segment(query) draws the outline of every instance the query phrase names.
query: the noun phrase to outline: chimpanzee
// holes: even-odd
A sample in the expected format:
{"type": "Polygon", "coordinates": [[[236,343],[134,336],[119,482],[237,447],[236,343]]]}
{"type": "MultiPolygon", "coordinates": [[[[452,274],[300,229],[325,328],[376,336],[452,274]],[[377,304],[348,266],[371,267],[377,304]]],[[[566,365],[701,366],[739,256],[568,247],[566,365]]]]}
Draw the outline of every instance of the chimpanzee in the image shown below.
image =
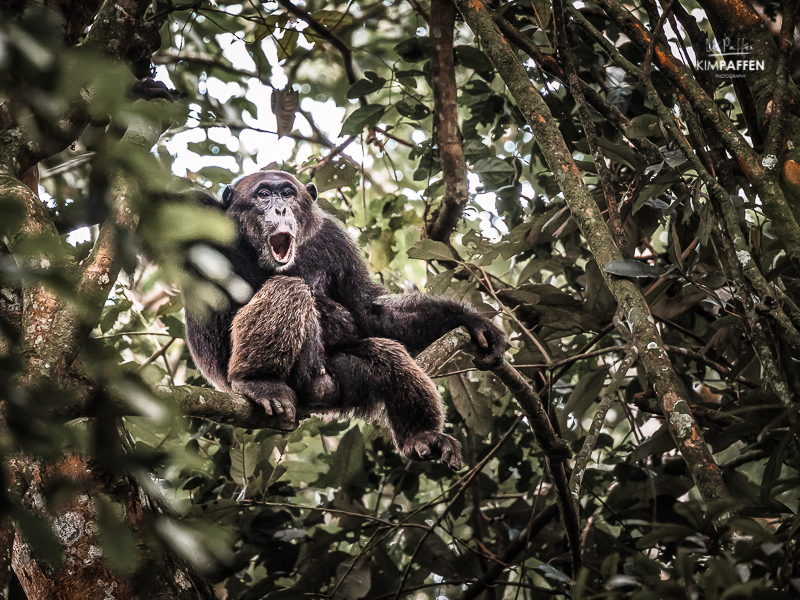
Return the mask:
{"type": "Polygon", "coordinates": [[[411,358],[443,334],[463,324],[469,331],[481,354],[474,362],[480,369],[490,369],[501,364],[505,344],[502,330],[467,306],[456,301],[417,294],[389,295],[386,289],[371,280],[367,266],[345,231],[316,205],[317,192],[314,184],[303,185],[292,175],[277,171],[262,171],[243,178],[226,188],[218,205],[235,221],[239,236],[235,246],[222,250],[235,272],[257,292],[245,306],[232,302],[229,308],[206,319],[187,313],[187,341],[198,368],[220,390],[240,392],[263,406],[267,413],[294,421],[298,412],[354,415],[374,420],[384,408],[398,451],[413,460],[439,459],[454,470],[460,468],[460,444],[443,432],[443,410],[436,386],[411,358]]]}

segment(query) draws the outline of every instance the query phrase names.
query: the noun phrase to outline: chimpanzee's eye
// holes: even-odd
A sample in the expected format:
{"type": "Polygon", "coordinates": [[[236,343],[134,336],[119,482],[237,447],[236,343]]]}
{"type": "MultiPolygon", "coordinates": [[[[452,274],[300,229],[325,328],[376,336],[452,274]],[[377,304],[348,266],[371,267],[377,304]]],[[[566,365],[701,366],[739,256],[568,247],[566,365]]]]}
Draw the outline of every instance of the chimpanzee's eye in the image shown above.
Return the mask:
{"type": "Polygon", "coordinates": [[[285,189],[284,187],[281,193],[283,197],[289,197],[293,196],[293,190],[290,188],[286,187],[285,189]]]}
{"type": "Polygon", "coordinates": [[[258,197],[264,199],[268,198],[269,196],[269,190],[266,188],[261,188],[257,193],[258,197]]]}

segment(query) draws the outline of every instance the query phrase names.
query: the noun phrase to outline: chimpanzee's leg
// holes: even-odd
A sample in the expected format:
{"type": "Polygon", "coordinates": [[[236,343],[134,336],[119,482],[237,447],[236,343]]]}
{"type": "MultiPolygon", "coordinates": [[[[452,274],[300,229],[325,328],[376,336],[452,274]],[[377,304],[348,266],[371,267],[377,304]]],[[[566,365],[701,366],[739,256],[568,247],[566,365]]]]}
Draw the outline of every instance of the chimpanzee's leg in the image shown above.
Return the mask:
{"type": "Polygon", "coordinates": [[[424,460],[441,459],[444,464],[455,470],[460,468],[460,445],[458,441],[442,432],[444,419],[440,396],[433,381],[425,374],[400,343],[385,338],[368,338],[348,346],[346,350],[331,356],[327,364],[340,386],[341,402],[335,406],[343,411],[351,410],[359,417],[376,418],[383,404],[397,449],[409,459],[424,460]]]}
{"type": "Polygon", "coordinates": [[[268,414],[285,416],[291,420],[295,419],[297,398],[292,390],[296,390],[310,405],[329,404],[336,401],[337,385],[324,369],[324,351],[321,339],[319,321],[312,294],[300,278],[277,276],[267,281],[248,303],[237,312],[231,327],[231,357],[228,367],[228,378],[234,390],[247,395],[263,405],[268,414]]]}

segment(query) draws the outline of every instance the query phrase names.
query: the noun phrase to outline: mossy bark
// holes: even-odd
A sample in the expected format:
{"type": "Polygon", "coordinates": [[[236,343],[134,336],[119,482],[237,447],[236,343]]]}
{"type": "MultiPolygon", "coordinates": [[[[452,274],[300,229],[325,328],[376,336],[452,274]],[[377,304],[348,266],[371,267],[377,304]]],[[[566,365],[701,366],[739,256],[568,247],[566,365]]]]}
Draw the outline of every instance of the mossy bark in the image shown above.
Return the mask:
{"type": "MultiPolygon", "coordinates": [[[[575,220],[599,265],[604,265],[622,258],[614,243],[597,206],[587,189],[550,111],[513,50],[495,25],[490,11],[481,0],[457,0],[457,6],[505,83],[532,130],[575,220]]],[[[708,503],[729,496],[721,474],[690,411],[682,386],[672,365],[641,290],[631,281],[613,276],[601,269],[605,280],[616,299],[634,337],[640,361],[664,411],[668,428],[685,461],[703,499],[708,503]]]]}

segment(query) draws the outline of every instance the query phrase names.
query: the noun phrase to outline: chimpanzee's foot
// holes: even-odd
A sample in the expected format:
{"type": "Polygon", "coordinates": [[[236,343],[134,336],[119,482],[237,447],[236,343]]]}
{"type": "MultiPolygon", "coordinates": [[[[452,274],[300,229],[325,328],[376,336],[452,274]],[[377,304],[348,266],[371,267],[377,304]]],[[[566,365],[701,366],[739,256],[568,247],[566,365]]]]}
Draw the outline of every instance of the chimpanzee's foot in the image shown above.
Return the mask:
{"type": "Polygon", "coordinates": [[[303,396],[306,403],[312,407],[330,407],[340,405],[340,399],[338,382],[323,368],[305,387],[303,396]]]}
{"type": "Polygon", "coordinates": [[[175,98],[178,94],[177,90],[172,90],[163,83],[149,78],[135,81],[130,92],[134,98],[141,98],[147,100],[159,98],[174,102],[175,98]]]}
{"type": "Polygon", "coordinates": [[[263,407],[267,415],[275,417],[277,421],[289,425],[296,426],[297,411],[296,413],[297,399],[294,391],[283,382],[263,379],[265,380],[256,380],[234,381],[230,384],[234,392],[244,395],[263,407]]]}
{"type": "Polygon", "coordinates": [[[455,471],[461,469],[461,450],[460,443],[449,435],[432,431],[423,431],[409,436],[402,447],[402,454],[412,460],[433,460],[440,459],[443,464],[455,471]]]}

